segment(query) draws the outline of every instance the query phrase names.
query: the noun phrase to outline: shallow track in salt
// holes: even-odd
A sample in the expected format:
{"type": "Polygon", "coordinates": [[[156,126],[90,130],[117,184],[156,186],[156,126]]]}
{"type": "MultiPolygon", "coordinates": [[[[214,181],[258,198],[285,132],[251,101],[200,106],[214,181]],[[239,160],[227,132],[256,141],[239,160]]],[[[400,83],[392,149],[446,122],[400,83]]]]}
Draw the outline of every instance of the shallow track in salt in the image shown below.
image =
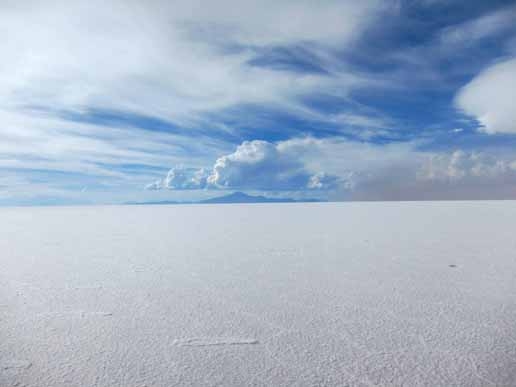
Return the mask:
{"type": "Polygon", "coordinates": [[[255,339],[233,338],[187,338],[183,339],[177,339],[173,341],[173,344],[179,346],[201,347],[214,346],[249,345],[254,345],[260,343],[255,339]]]}

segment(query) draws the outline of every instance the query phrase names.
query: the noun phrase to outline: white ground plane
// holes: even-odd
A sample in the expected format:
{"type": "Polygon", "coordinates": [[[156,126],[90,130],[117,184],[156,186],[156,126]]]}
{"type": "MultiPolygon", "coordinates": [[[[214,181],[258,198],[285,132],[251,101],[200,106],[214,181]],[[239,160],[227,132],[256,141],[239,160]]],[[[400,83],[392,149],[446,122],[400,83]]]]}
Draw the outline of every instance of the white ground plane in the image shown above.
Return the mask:
{"type": "Polygon", "coordinates": [[[5,208],[0,210],[0,386],[40,387],[271,386],[516,386],[516,202],[441,202],[146,206],[51,208],[5,208]]]}

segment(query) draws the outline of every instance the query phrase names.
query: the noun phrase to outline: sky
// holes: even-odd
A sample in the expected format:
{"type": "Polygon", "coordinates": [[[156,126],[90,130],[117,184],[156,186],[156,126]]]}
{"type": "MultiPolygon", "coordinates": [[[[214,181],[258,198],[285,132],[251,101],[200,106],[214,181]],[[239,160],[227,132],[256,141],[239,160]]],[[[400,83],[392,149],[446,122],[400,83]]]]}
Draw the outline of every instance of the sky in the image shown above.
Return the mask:
{"type": "Polygon", "coordinates": [[[516,199],[516,1],[490,0],[412,0],[316,1],[260,0],[121,1],[3,0],[0,4],[0,31],[4,41],[0,48],[0,205],[111,204],[132,201],[195,200],[240,191],[274,197],[313,198],[328,200],[393,200],[516,199]]]}

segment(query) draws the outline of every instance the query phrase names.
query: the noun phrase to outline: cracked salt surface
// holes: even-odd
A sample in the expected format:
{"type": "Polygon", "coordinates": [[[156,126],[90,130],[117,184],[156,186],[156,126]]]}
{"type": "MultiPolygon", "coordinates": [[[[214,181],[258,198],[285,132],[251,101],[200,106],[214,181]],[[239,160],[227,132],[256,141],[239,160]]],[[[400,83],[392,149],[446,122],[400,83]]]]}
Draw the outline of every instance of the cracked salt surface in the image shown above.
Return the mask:
{"type": "Polygon", "coordinates": [[[0,208],[0,386],[55,387],[70,386],[302,386],[516,386],[516,259],[513,233],[516,226],[516,202],[429,202],[421,203],[338,203],[268,205],[30,208],[0,208]]]}

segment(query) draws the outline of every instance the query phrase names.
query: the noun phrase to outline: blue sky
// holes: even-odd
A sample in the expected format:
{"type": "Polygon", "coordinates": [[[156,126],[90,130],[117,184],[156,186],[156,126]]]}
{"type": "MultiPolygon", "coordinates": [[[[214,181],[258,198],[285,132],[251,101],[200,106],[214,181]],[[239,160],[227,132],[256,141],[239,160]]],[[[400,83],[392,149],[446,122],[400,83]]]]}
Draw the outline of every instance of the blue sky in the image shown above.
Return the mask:
{"type": "Polygon", "coordinates": [[[0,204],[95,204],[134,201],[194,200],[237,190],[274,196],[342,200],[480,199],[516,198],[516,3],[512,1],[465,1],[423,0],[401,1],[198,1],[92,1],[4,1],[0,6],[0,28],[6,41],[0,50],[0,204]]]}

